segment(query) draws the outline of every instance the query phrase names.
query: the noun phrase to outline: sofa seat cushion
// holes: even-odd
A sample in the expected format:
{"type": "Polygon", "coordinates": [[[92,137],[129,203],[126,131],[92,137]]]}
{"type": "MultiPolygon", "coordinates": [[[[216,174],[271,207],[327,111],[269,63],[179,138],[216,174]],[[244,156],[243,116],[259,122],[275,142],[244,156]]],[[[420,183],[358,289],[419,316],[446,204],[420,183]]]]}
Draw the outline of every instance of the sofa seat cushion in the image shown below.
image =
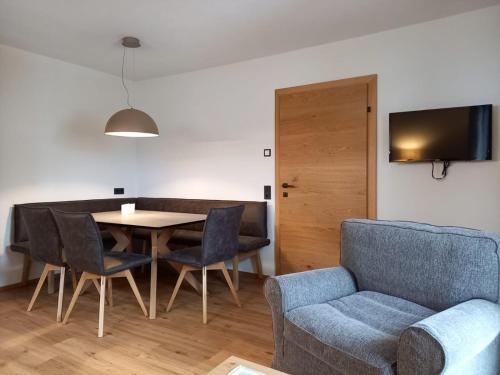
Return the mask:
{"type": "Polygon", "coordinates": [[[363,291],[325,303],[300,307],[289,312],[285,316],[285,324],[284,331],[285,339],[291,341],[343,373],[352,374],[391,374],[395,373],[399,336],[405,328],[435,313],[433,310],[399,298],[370,291],[363,291]]]}
{"type": "Polygon", "coordinates": [[[29,255],[29,241],[22,241],[20,242],[16,242],[11,244],[10,247],[12,251],[29,255]]]}

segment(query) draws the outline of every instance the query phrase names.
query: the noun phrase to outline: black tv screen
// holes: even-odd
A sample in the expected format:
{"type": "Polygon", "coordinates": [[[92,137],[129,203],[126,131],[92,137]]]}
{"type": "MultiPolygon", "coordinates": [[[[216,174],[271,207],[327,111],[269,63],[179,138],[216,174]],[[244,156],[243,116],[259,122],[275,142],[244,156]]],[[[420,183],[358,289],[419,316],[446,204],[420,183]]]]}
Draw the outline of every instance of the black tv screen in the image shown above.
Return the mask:
{"type": "Polygon", "coordinates": [[[480,105],[474,106],[436,109],[394,113],[390,113],[389,118],[390,148],[389,161],[394,162],[409,162],[441,160],[446,161],[491,160],[492,153],[492,105],[480,105]]]}

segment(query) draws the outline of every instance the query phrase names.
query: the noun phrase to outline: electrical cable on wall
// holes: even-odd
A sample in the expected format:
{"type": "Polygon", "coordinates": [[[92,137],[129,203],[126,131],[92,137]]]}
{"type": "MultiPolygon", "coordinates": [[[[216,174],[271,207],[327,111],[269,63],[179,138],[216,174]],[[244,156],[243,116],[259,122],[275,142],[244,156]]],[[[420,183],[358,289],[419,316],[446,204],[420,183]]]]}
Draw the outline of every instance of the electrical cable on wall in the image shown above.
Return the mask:
{"type": "Polygon", "coordinates": [[[438,160],[430,162],[432,163],[432,170],[431,175],[432,173],[432,178],[436,180],[443,180],[447,176],[447,172],[448,168],[450,165],[450,161],[442,161],[442,167],[441,176],[436,176],[434,172],[435,168],[435,163],[437,162],[441,162],[438,160]]]}

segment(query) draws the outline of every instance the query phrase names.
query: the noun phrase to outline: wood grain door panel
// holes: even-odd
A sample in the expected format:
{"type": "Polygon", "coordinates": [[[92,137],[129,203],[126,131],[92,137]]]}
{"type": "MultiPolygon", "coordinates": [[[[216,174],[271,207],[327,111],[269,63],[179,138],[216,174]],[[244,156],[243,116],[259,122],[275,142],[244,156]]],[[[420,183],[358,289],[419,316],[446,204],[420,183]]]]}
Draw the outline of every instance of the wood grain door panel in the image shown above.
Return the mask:
{"type": "Polygon", "coordinates": [[[278,208],[277,213],[277,231],[278,245],[277,268],[279,273],[295,272],[338,265],[339,259],[340,225],[347,218],[364,218],[368,216],[368,158],[369,154],[368,125],[369,87],[367,82],[356,83],[331,87],[322,86],[316,89],[295,90],[290,93],[277,93],[277,191],[278,208]],[[285,182],[295,187],[288,188],[280,187],[285,182]],[[288,193],[288,197],[283,197],[283,192],[288,193]]]}

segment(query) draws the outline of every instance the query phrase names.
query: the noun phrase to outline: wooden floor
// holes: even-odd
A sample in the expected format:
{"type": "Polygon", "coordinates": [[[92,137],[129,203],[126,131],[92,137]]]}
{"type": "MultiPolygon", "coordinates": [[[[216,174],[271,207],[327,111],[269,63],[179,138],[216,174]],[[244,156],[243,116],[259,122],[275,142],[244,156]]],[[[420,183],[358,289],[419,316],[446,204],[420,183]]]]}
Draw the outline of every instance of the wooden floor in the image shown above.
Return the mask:
{"type": "MultiPolygon", "coordinates": [[[[105,337],[97,339],[98,315],[98,292],[93,288],[80,297],[68,324],[64,326],[56,323],[57,294],[48,295],[46,289],[40,295],[31,313],[25,312],[35,285],[0,292],[0,374],[121,374],[204,374],[231,355],[235,355],[267,366],[271,363],[273,348],[270,310],[262,294],[262,282],[253,275],[242,274],[239,294],[243,308],[236,307],[226,284],[217,272],[209,272],[208,325],[202,325],[202,298],[187,285],[182,286],[171,312],[167,314],[165,309],[176,279],[174,275],[163,273],[159,276],[158,295],[159,305],[157,319],[152,321],[144,317],[125,279],[113,281],[114,307],[106,306],[105,325],[105,337]]],[[[148,302],[149,284],[147,275],[135,277],[144,300],[148,302]]],[[[71,285],[66,285],[64,303],[65,310],[71,297],[71,285]]]]}

